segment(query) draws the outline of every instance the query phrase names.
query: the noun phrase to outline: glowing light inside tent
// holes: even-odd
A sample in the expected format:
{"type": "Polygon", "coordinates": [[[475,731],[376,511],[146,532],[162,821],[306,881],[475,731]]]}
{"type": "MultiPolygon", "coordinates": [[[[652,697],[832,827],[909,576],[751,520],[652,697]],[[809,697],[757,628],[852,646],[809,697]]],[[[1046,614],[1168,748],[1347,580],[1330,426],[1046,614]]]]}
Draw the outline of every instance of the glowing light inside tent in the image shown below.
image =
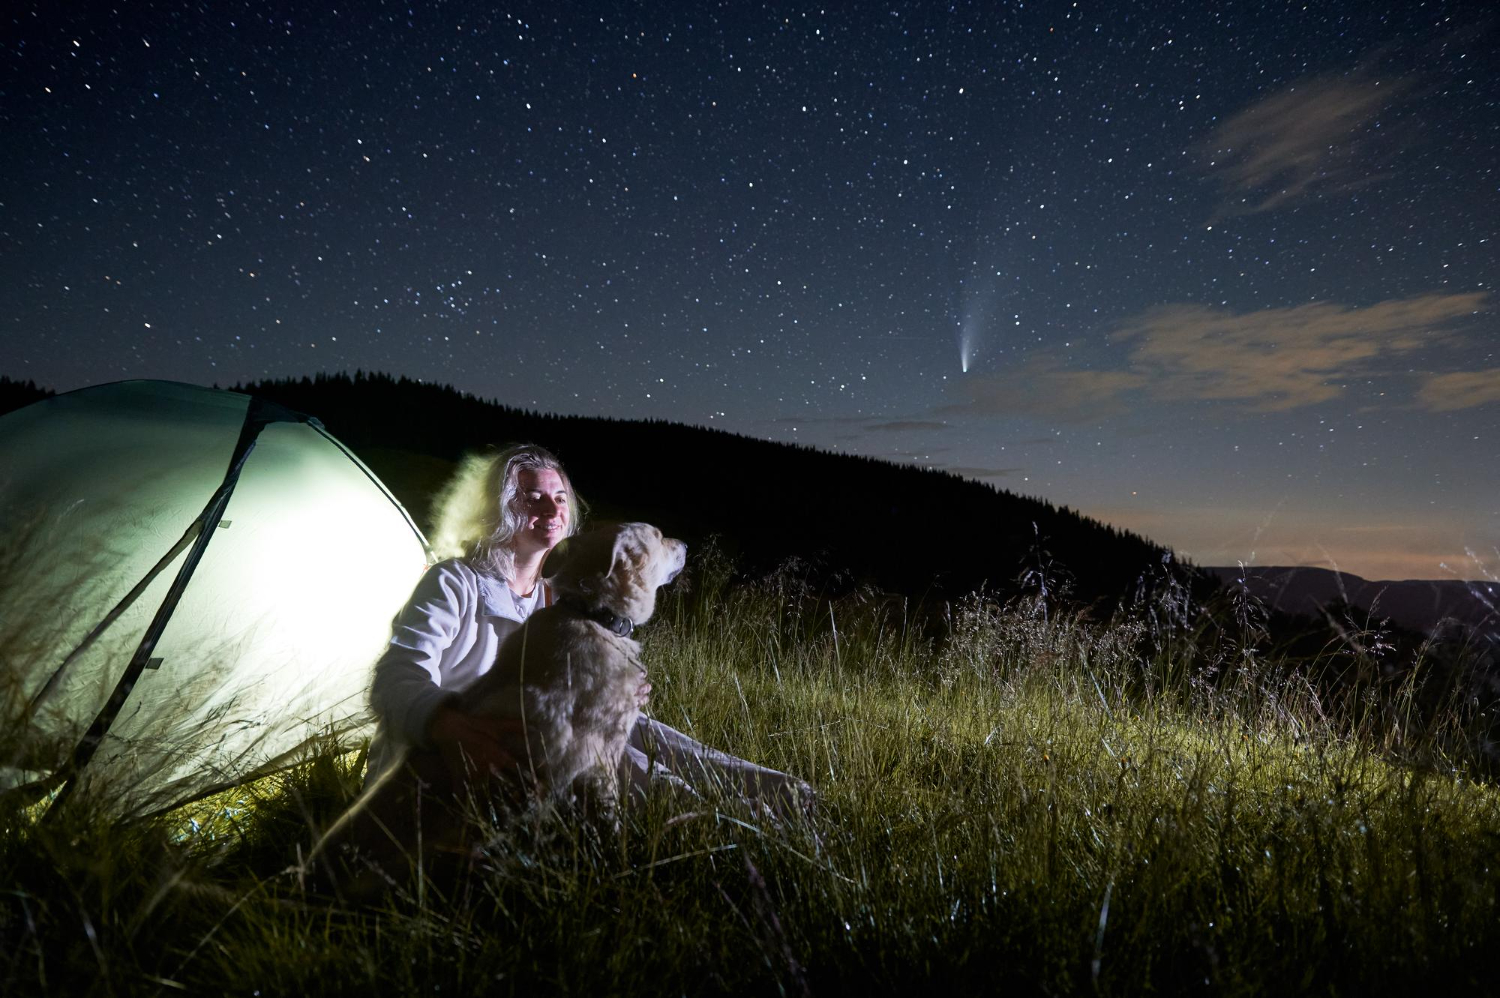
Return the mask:
{"type": "MultiPolygon", "coordinates": [[[[140,674],[87,770],[124,812],[148,812],[279,764],[325,733],[358,734],[368,725],[365,696],[373,661],[389,636],[390,620],[410,593],[427,561],[421,537],[373,476],[318,428],[301,422],[272,422],[261,431],[225,512],[151,655],[160,664],[140,674]]],[[[29,580],[27,590],[0,591],[0,618],[27,622],[28,655],[11,663],[27,699],[46,690],[27,736],[38,747],[75,744],[106,701],[184,561],[173,557],[88,649],[59,669],[71,650],[179,544],[223,479],[250,400],[238,394],[157,382],[127,382],[63,395],[0,418],[0,544],[29,580]]]]}

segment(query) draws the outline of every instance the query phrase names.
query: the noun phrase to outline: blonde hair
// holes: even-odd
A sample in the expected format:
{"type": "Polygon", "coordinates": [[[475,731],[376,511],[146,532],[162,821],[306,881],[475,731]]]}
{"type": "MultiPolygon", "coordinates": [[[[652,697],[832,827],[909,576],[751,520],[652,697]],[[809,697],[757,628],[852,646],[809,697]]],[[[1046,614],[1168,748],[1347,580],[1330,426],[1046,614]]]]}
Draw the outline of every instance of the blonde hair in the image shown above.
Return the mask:
{"type": "Polygon", "coordinates": [[[546,449],[532,444],[514,445],[494,454],[465,455],[455,473],[435,498],[435,525],[430,545],[439,558],[466,557],[476,569],[509,580],[514,570],[512,543],[517,532],[525,525],[525,514],[517,506],[520,472],[550,469],[559,474],[567,496],[569,512],[566,536],[574,535],[580,527],[585,510],[559,460],[546,449]]]}

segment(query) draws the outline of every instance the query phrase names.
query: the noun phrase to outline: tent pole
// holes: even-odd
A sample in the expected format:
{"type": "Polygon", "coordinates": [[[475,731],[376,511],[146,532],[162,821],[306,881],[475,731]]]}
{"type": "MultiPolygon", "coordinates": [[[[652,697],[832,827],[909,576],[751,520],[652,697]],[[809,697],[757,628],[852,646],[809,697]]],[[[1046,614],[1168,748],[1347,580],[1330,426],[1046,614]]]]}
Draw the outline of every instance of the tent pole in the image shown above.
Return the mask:
{"type": "Polygon", "coordinates": [[[136,601],[150,584],[195,538],[203,522],[201,517],[190,525],[179,540],[141,579],[136,585],[67,656],[29,703],[26,716],[31,717],[53,689],[67,668],[100,637],[104,631],[136,601]]]}
{"type": "Polygon", "coordinates": [[[79,742],[62,772],[63,786],[41,820],[46,821],[59,811],[77,785],[77,777],[92,758],[138,680],[215,532],[212,528],[222,519],[243,467],[261,432],[268,423],[280,419],[285,410],[278,406],[263,406],[252,396],[241,431],[224,478],[195,523],[197,535],[173,582],[110,697],[79,742]]]}

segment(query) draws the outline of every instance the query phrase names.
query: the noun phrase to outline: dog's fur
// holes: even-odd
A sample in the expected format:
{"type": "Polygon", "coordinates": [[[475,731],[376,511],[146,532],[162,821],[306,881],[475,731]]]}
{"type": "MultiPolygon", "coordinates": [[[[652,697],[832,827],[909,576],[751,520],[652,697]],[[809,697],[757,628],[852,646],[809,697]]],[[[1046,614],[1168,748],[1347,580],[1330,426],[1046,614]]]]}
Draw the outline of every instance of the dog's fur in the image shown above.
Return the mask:
{"type": "Polygon", "coordinates": [[[469,841],[463,806],[480,791],[497,791],[511,803],[579,794],[613,820],[618,801],[621,759],[641,708],[640,687],[647,680],[639,644],[628,632],[653,616],[657,588],[674,578],[684,565],[686,546],[644,522],[600,526],[564,541],[548,555],[542,569],[557,598],[553,605],[540,609],[502,644],[495,667],[459,695],[456,708],[494,721],[501,741],[511,747],[519,765],[513,773],[483,774],[446,762],[436,749],[413,749],[362,795],[317,844],[311,856],[350,851],[367,867],[342,880],[356,894],[399,880],[398,873],[420,854],[425,864],[438,855],[466,857],[477,843],[469,841]]]}

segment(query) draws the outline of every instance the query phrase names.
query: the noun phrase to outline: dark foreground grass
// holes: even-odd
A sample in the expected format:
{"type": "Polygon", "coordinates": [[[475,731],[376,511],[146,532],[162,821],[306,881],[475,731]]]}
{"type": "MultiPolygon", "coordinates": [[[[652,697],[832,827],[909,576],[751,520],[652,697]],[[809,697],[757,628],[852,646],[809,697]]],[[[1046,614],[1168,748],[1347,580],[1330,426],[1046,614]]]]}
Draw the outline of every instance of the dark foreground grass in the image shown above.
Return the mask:
{"type": "Polygon", "coordinates": [[[1487,991],[1496,950],[1500,795],[1445,759],[1435,736],[1421,753],[1361,726],[1335,719],[1311,688],[1245,650],[1231,678],[1206,683],[1173,663],[1169,641],[1142,661],[1139,620],[1096,625],[1029,606],[963,606],[941,642],[918,636],[901,607],[870,598],[820,604],[781,587],[706,586],[666,607],[647,637],[657,716],[713,744],[809,778],[821,795],[812,819],[778,823],[710,790],[697,801],[662,792],[630,812],[618,834],[563,815],[535,815],[497,838],[471,876],[424,878],[375,906],[349,906],[303,889],[295,872],[299,854],[356,790],[359,756],[331,749],[294,771],[154,819],[119,827],[79,810],[42,825],[12,810],[0,837],[0,987],[6,993],[628,994],[917,992],[922,988],[1015,993],[1395,993],[1442,986],[1463,994],[1487,991]]]}

